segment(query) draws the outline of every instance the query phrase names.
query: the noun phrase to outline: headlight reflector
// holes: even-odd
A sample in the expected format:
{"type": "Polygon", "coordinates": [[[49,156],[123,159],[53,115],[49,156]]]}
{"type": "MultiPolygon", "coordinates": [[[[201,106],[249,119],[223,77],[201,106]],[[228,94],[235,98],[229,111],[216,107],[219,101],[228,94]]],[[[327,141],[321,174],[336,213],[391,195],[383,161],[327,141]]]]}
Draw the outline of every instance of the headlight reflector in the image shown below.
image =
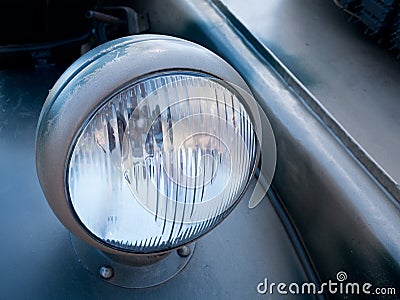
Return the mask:
{"type": "Polygon", "coordinates": [[[127,87],[110,98],[88,121],[80,134],[72,151],[68,169],[68,191],[73,208],[83,225],[96,237],[113,247],[138,253],[149,253],[169,250],[190,242],[211,229],[230,212],[247,185],[255,165],[257,149],[255,132],[250,117],[241,103],[241,96],[219,79],[204,74],[189,72],[180,72],[151,76],[127,87]]]}

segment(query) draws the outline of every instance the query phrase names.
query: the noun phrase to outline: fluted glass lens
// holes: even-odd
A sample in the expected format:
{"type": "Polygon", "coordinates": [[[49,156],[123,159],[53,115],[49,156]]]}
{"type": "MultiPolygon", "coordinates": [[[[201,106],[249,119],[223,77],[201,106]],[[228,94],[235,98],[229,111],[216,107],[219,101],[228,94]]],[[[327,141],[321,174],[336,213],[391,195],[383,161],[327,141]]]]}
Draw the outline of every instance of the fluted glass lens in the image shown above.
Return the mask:
{"type": "Polygon", "coordinates": [[[145,79],[128,87],[111,98],[89,119],[76,141],[71,153],[67,176],[67,187],[72,206],[77,216],[88,231],[105,243],[122,250],[138,253],[152,253],[172,249],[191,241],[213,228],[229,213],[238,200],[248,183],[256,162],[257,141],[252,122],[242,103],[239,94],[225,83],[215,78],[200,74],[183,72],[163,74],[145,79]]]}

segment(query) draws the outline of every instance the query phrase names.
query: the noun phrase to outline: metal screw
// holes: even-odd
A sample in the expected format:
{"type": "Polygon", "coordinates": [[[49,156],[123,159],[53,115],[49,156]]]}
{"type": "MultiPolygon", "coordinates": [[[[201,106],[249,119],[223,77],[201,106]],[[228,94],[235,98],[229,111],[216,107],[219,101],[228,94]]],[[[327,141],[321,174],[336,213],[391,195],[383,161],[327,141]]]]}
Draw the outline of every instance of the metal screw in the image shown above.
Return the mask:
{"type": "Polygon", "coordinates": [[[191,251],[189,247],[188,246],[184,246],[180,248],[177,251],[178,255],[182,257],[186,257],[190,255],[191,251]]]}
{"type": "Polygon", "coordinates": [[[107,280],[111,279],[114,275],[114,269],[110,266],[102,266],[99,271],[99,273],[100,277],[107,280]]]}

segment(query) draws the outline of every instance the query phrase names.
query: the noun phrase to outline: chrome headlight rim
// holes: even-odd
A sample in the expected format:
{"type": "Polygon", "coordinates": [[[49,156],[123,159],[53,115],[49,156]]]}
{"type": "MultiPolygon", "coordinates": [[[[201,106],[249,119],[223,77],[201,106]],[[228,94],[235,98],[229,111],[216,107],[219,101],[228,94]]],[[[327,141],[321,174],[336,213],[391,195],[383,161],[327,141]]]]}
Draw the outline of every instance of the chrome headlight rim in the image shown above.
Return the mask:
{"type": "MultiPolygon", "coordinates": [[[[247,99],[243,92],[251,93],[246,84],[240,76],[230,65],[213,53],[200,46],[181,39],[156,35],[148,35],[123,38],[104,45],[100,48],[85,55],[69,68],[59,80],[51,91],[40,116],[36,143],[37,154],[36,161],[39,180],[48,202],[50,206],[58,218],[74,235],[100,250],[114,254],[138,255],[161,254],[169,252],[175,248],[158,252],[140,253],[116,247],[102,240],[89,230],[77,215],[69,196],[67,175],[69,163],[74,146],[83,129],[95,113],[115,95],[129,86],[147,78],[165,73],[176,72],[190,72],[214,78],[226,83],[232,83],[244,91],[239,91],[229,84],[225,84],[236,92],[243,99],[247,99]],[[131,54],[136,51],[141,53],[140,61],[131,54]],[[116,76],[108,76],[110,72],[118,69],[116,76]],[[95,79],[92,74],[97,74],[95,79]],[[105,83],[104,78],[109,79],[105,83]]],[[[245,188],[229,209],[223,213],[225,218],[240,201],[249,183],[248,181],[245,188]]],[[[248,177],[251,179],[257,166],[253,166],[252,174],[248,177]]],[[[248,103],[243,101],[243,106],[247,109],[248,103]]],[[[259,154],[258,148],[256,160],[258,162],[259,154]]],[[[249,116],[253,119],[253,115],[249,112],[249,116]]],[[[207,233],[206,231],[195,239],[207,233]]],[[[224,219],[223,217],[214,227],[224,219]]]]}

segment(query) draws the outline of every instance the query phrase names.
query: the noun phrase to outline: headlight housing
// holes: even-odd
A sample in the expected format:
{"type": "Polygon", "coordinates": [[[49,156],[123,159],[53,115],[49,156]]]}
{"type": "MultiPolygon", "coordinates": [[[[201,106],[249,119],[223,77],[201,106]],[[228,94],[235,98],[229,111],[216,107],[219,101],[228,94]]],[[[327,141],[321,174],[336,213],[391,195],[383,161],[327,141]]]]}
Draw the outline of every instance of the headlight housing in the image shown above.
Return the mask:
{"type": "Polygon", "coordinates": [[[106,44],[86,54],[68,69],[51,90],[40,116],[37,133],[37,170],[40,183],[48,202],[59,219],[72,233],[92,246],[111,254],[143,255],[164,253],[190,242],[209,231],[225,218],[239,201],[253,175],[259,156],[257,109],[252,106],[247,85],[232,67],[213,53],[198,45],[176,38],[154,35],[144,35],[124,38],[106,44]]]}

